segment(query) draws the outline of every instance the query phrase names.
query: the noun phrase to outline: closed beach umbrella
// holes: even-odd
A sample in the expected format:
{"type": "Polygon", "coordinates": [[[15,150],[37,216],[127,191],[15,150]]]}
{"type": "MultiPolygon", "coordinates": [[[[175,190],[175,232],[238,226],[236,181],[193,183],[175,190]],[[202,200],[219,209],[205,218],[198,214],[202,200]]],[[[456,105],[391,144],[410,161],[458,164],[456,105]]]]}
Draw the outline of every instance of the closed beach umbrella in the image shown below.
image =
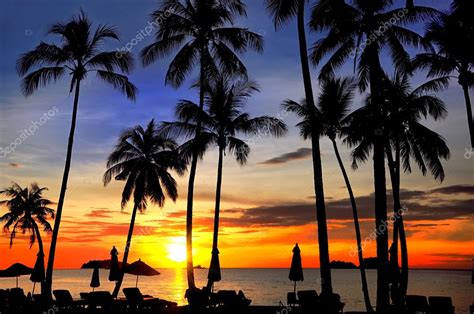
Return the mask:
{"type": "Polygon", "coordinates": [[[30,279],[33,283],[33,289],[32,294],[34,294],[36,283],[40,283],[44,281],[45,277],[45,273],[44,256],[43,252],[38,252],[37,257],[35,265],[30,277],[30,279]]]}
{"type": "Polygon", "coordinates": [[[1,271],[0,272],[0,278],[11,278],[16,277],[16,286],[18,289],[18,277],[31,274],[33,271],[33,269],[26,266],[20,263],[15,263],[6,269],[1,271]]]}
{"type": "Polygon", "coordinates": [[[218,249],[214,249],[212,253],[212,256],[210,265],[208,273],[208,280],[213,283],[217,282],[221,280],[221,273],[219,257],[219,253],[218,249]]]}
{"type": "Polygon", "coordinates": [[[93,289],[93,292],[96,288],[100,287],[100,280],[99,273],[99,269],[98,267],[94,268],[94,269],[90,285],[93,289]]]}
{"type": "Polygon", "coordinates": [[[303,270],[302,266],[301,251],[297,243],[292,252],[293,252],[293,256],[289,275],[289,279],[294,282],[294,291],[296,294],[296,285],[297,281],[304,281],[303,270]]]}
{"type": "Polygon", "coordinates": [[[120,276],[119,270],[118,253],[118,252],[114,245],[113,248],[110,253],[111,255],[110,269],[109,276],[109,281],[118,281],[120,276]]]}
{"type": "Polygon", "coordinates": [[[126,269],[125,273],[138,276],[137,277],[136,282],[136,287],[138,287],[138,282],[139,276],[156,276],[161,274],[150,266],[143,262],[142,262],[140,258],[139,260],[127,266],[126,269]]]}

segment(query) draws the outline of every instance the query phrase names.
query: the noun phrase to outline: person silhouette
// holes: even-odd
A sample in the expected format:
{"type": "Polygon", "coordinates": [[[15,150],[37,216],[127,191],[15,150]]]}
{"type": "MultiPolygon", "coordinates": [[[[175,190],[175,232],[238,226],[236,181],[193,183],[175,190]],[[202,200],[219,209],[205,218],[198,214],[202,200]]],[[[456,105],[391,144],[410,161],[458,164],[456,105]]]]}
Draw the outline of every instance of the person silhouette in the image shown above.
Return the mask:
{"type": "Polygon", "coordinates": [[[110,253],[111,257],[110,266],[109,281],[115,281],[119,280],[120,273],[119,272],[119,268],[118,255],[119,255],[118,251],[114,245],[110,253]]]}

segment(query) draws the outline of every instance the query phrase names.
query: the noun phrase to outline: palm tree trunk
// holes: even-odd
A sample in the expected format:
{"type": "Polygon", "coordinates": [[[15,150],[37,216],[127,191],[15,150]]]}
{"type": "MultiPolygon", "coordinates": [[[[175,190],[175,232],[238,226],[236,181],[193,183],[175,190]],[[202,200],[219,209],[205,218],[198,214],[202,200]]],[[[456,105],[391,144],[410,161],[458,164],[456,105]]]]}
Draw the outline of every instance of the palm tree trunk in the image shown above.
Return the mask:
{"type": "MultiPolygon", "coordinates": [[[[328,295],[332,295],[332,285],[330,264],[328,239],[326,215],[322,171],[319,136],[314,126],[311,135],[314,178],[314,185],[316,200],[316,209],[318,229],[319,254],[320,264],[321,282],[322,294],[328,295]]],[[[306,36],[304,16],[305,10],[305,0],[298,0],[298,15],[297,19],[299,42],[299,47],[305,93],[307,103],[310,108],[315,108],[307,50],[306,36]]],[[[312,115],[313,118],[312,125],[316,126],[315,115],[312,115]]]]}
{"type": "Polygon", "coordinates": [[[35,231],[36,236],[38,243],[38,247],[39,253],[43,253],[44,254],[43,242],[41,236],[40,231],[36,223],[33,223],[33,227],[35,231]]]}
{"type": "Polygon", "coordinates": [[[401,267],[400,290],[401,298],[404,299],[407,294],[408,282],[409,271],[408,258],[408,251],[407,244],[406,235],[404,227],[404,222],[402,208],[400,199],[401,179],[400,149],[400,144],[398,140],[396,143],[396,156],[395,160],[396,182],[396,192],[398,200],[398,211],[396,214],[397,230],[400,238],[401,258],[401,267]]]}
{"type": "MultiPolygon", "coordinates": [[[[218,254],[218,243],[219,221],[220,209],[221,191],[222,183],[223,169],[224,149],[219,147],[218,171],[217,174],[216,192],[215,207],[214,228],[213,239],[212,250],[212,254],[218,254]]],[[[207,287],[211,287],[213,283],[209,279],[207,287]]]]}
{"type": "Polygon", "coordinates": [[[73,145],[76,123],[81,80],[77,79],[76,81],[74,102],[73,107],[71,124],[68,143],[66,159],[58,203],[51,242],[45,281],[42,293],[46,298],[51,299],[52,297],[51,293],[52,289],[52,281],[56,248],[60,225],[66,193],[69,174],[71,164],[73,145]]]}
{"type": "Polygon", "coordinates": [[[335,139],[331,139],[336,156],[348,191],[352,208],[356,235],[358,254],[359,264],[359,268],[361,276],[362,287],[363,293],[366,309],[368,313],[373,313],[373,307],[372,309],[368,288],[368,286],[364,264],[362,242],[360,227],[358,216],[358,212],[355,199],[351,185],[341,157],[335,139]]]}
{"type": "Polygon", "coordinates": [[[117,281],[112,295],[115,299],[118,296],[123,280],[125,272],[125,268],[127,264],[130,250],[133,233],[138,207],[138,203],[135,203],[134,206],[132,213],[131,220],[128,233],[127,240],[124,252],[123,258],[122,265],[119,278],[117,281]]]}
{"type": "Polygon", "coordinates": [[[471,148],[474,148],[474,123],[473,118],[472,109],[469,91],[469,87],[467,84],[463,84],[462,86],[464,94],[465,99],[466,107],[468,122],[469,132],[470,136],[471,148]]]}
{"type": "MultiPolygon", "coordinates": [[[[192,159],[188,184],[187,206],[186,225],[186,236],[187,258],[187,276],[188,288],[192,289],[196,287],[195,283],[193,259],[193,204],[194,186],[199,155],[199,147],[201,127],[201,121],[197,120],[197,129],[195,139],[195,143],[196,147],[194,149],[192,159]]],[[[202,111],[204,108],[204,93],[205,71],[204,72],[205,65],[204,48],[201,49],[200,64],[200,85],[199,106],[202,111]]]]}
{"type": "MultiPolygon", "coordinates": [[[[44,250],[43,243],[39,228],[38,228],[37,224],[33,222],[33,224],[34,232],[35,232],[38,244],[38,254],[41,254],[41,256],[44,260],[44,250]]],[[[41,283],[41,290],[43,294],[45,283],[44,279],[41,283]]]]}
{"type": "Polygon", "coordinates": [[[373,44],[366,49],[369,49],[369,59],[370,85],[372,101],[372,114],[375,122],[374,129],[374,141],[373,145],[374,149],[373,158],[374,183],[375,197],[375,220],[377,251],[377,302],[376,307],[377,313],[387,313],[390,303],[388,269],[388,243],[387,208],[385,165],[384,133],[383,129],[382,110],[381,84],[383,77],[383,73],[380,63],[378,53],[373,44]]]}

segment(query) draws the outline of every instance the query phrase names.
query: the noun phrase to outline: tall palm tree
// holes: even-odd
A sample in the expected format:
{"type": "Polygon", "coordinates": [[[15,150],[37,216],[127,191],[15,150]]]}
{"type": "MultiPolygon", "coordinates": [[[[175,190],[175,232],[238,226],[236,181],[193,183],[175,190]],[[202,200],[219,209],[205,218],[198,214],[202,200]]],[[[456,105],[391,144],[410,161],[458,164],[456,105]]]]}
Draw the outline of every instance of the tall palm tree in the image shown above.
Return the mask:
{"type": "Polygon", "coordinates": [[[443,181],[445,176],[441,160],[447,160],[450,153],[444,139],[438,134],[430,130],[421,124],[420,119],[430,117],[435,120],[444,119],[447,113],[444,103],[438,97],[428,94],[432,92],[437,92],[448,85],[448,81],[443,78],[430,81],[411,90],[409,74],[396,72],[391,79],[386,80],[387,87],[385,94],[387,101],[387,128],[390,133],[386,151],[392,186],[392,192],[394,203],[394,214],[395,218],[393,240],[395,256],[394,260],[398,261],[398,237],[400,237],[402,264],[400,283],[400,292],[403,299],[407,292],[408,284],[408,251],[403,219],[403,215],[400,214],[402,209],[400,197],[401,170],[402,163],[405,173],[411,173],[410,159],[415,160],[423,175],[426,175],[428,168],[435,179],[443,181]]]}
{"type": "MultiPolygon", "coordinates": [[[[402,262],[402,270],[399,285],[401,301],[406,294],[408,283],[408,251],[403,219],[403,211],[400,198],[401,166],[406,173],[411,173],[411,159],[415,160],[423,175],[429,170],[436,179],[444,180],[444,172],[441,160],[449,158],[449,150],[444,140],[440,135],[421,124],[421,119],[430,117],[436,120],[444,118],[446,114],[444,103],[438,98],[429,94],[445,87],[448,82],[443,79],[432,80],[414,89],[410,87],[409,77],[406,73],[396,72],[393,78],[387,78],[383,80],[385,100],[384,107],[384,118],[387,135],[385,147],[392,187],[392,193],[394,204],[394,227],[393,242],[395,255],[393,259],[398,262],[398,241],[400,237],[400,243],[402,262]]],[[[373,148],[373,134],[369,130],[370,125],[374,123],[369,104],[371,100],[370,95],[366,100],[366,105],[350,114],[343,122],[347,127],[344,131],[346,137],[344,141],[354,148],[352,155],[354,168],[358,168],[358,163],[367,161],[373,148]]]]}
{"type": "MultiPolygon", "coordinates": [[[[11,247],[18,231],[30,234],[29,243],[31,248],[37,240],[38,244],[38,258],[44,258],[44,252],[43,243],[39,226],[43,227],[43,231],[47,233],[51,233],[52,229],[48,219],[54,219],[55,214],[54,209],[49,207],[52,203],[50,200],[43,197],[43,193],[48,188],[40,188],[36,183],[32,183],[29,187],[23,188],[16,183],[13,183],[12,186],[0,191],[0,194],[4,194],[10,199],[1,201],[0,205],[5,205],[9,211],[0,218],[0,222],[4,223],[4,231],[9,232],[12,226],[10,234],[10,247],[11,247]]],[[[44,281],[40,284],[44,285],[44,281]]]]}
{"type": "MultiPolygon", "coordinates": [[[[233,156],[240,165],[245,165],[251,149],[245,141],[237,137],[239,134],[250,135],[264,134],[268,136],[283,136],[287,130],[286,125],[279,119],[268,116],[252,118],[243,110],[249,98],[253,92],[258,91],[256,84],[245,80],[232,81],[226,74],[219,76],[218,80],[209,83],[206,92],[205,111],[200,110],[199,105],[186,101],[181,101],[176,108],[176,115],[180,121],[164,124],[163,132],[173,132],[178,135],[185,135],[192,136],[197,128],[200,120],[202,124],[201,139],[206,139],[202,146],[207,147],[213,145],[217,146],[219,152],[217,174],[214,227],[212,250],[213,259],[218,262],[218,238],[224,155],[226,151],[233,156]]],[[[208,287],[212,287],[213,279],[209,276],[208,287]]],[[[184,149],[190,145],[183,145],[184,149]]]]}
{"type": "Polygon", "coordinates": [[[174,170],[180,175],[184,175],[186,168],[185,164],[177,153],[177,145],[175,141],[159,134],[156,124],[152,119],[145,128],[139,125],[127,130],[122,133],[114,150],[107,159],[107,169],[103,177],[104,186],[108,185],[112,179],[119,181],[126,181],[122,196],[121,206],[123,210],[132,197],[134,205],[123,258],[121,275],[117,282],[113,294],[115,298],[119,294],[124,274],[123,269],[127,264],[137,211],[144,212],[147,208],[149,202],[164,207],[166,195],[174,201],[178,198],[177,183],[168,170],[174,170]]]}
{"type": "Polygon", "coordinates": [[[118,40],[116,29],[102,24],[92,33],[91,24],[84,12],[81,11],[79,15],[72,18],[69,22],[54,24],[49,30],[48,34],[60,36],[59,44],[50,44],[42,42],[32,51],[22,54],[17,63],[17,71],[22,78],[22,90],[25,96],[29,96],[40,87],[52,82],[56,82],[66,74],[70,74],[70,93],[75,92],[65,165],[49,254],[46,277],[43,294],[51,298],[52,279],[57,241],[66,193],[71,162],[79,99],[81,82],[86,79],[89,73],[95,72],[98,77],[123,93],[130,99],[135,100],[136,88],[126,76],[116,72],[130,73],[133,62],[132,55],[126,52],[119,55],[114,51],[101,51],[101,44],[107,39],[113,39],[118,40]]]}
{"type": "Polygon", "coordinates": [[[341,2],[334,4],[329,1],[322,1],[314,6],[310,23],[313,30],[318,31],[327,31],[326,35],[315,43],[312,49],[311,57],[314,64],[318,64],[325,56],[330,55],[328,60],[321,69],[320,78],[330,75],[350,58],[354,58],[354,71],[357,67],[359,86],[362,91],[369,87],[372,95],[372,114],[374,118],[374,125],[370,126],[374,136],[374,156],[373,160],[375,200],[375,225],[377,232],[377,312],[387,312],[390,303],[389,296],[388,265],[388,233],[384,225],[387,219],[387,208],[384,143],[384,123],[382,119],[382,112],[383,96],[381,92],[381,82],[384,74],[380,60],[380,53],[383,47],[387,47],[396,67],[409,69],[410,63],[410,57],[403,45],[409,45],[429,49],[430,45],[418,34],[404,27],[404,25],[418,21],[434,14],[435,10],[427,7],[413,6],[408,10],[404,8],[391,8],[392,0],[370,1],[356,0],[352,5],[341,2]]]}
{"type": "Polygon", "coordinates": [[[320,146],[317,128],[316,112],[309,63],[306,36],[305,13],[305,5],[307,0],[265,0],[268,12],[273,18],[276,30],[296,17],[299,45],[299,50],[306,101],[311,112],[310,115],[312,130],[311,142],[312,146],[313,174],[315,194],[316,210],[318,230],[319,255],[322,293],[326,295],[332,295],[332,284],[329,253],[329,249],[324,191],[320,146]]]}
{"type": "MultiPolygon", "coordinates": [[[[252,49],[259,52],[263,51],[263,40],[261,36],[245,28],[235,27],[234,23],[236,16],[246,16],[246,6],[239,0],[167,0],[162,2],[159,9],[153,12],[152,19],[161,18],[162,22],[157,30],[155,42],[141,50],[141,59],[144,66],[150,65],[158,59],[165,58],[174,51],[178,51],[171,62],[166,75],[165,83],[177,88],[181,86],[186,78],[191,74],[195,66],[199,64],[199,71],[198,86],[200,86],[199,105],[202,111],[204,107],[204,88],[207,78],[213,76],[219,67],[228,73],[246,76],[247,70],[237,54],[252,49]]],[[[187,279],[189,288],[195,288],[194,272],[192,250],[192,224],[194,184],[199,156],[197,145],[192,156],[188,186],[186,228],[187,260],[187,279]]],[[[200,126],[196,133],[196,145],[200,142],[198,137],[200,126]]]]}
{"type": "MultiPolygon", "coordinates": [[[[340,135],[343,128],[342,122],[348,113],[353,97],[353,92],[356,86],[352,79],[346,78],[330,78],[332,79],[322,80],[321,92],[318,101],[317,113],[319,124],[319,136],[327,136],[332,142],[335,154],[347,188],[352,208],[356,235],[362,287],[366,308],[369,313],[373,311],[370,300],[366,275],[363,258],[362,240],[361,236],[356,203],[348,175],[339,152],[336,139],[340,135]]],[[[301,136],[305,139],[311,138],[310,117],[310,112],[306,101],[299,103],[289,100],[283,103],[283,108],[288,111],[297,114],[301,120],[298,124],[301,136]]]]}
{"type": "Polygon", "coordinates": [[[356,202],[349,178],[337,146],[336,137],[341,136],[341,132],[343,127],[342,121],[348,113],[353,99],[353,93],[356,86],[353,80],[349,78],[331,78],[333,79],[323,80],[320,95],[318,101],[318,105],[321,115],[322,133],[330,139],[347,188],[352,208],[356,235],[358,257],[362,288],[366,309],[368,313],[372,313],[373,309],[371,304],[364,264],[362,242],[356,202]]]}
{"type": "Polygon", "coordinates": [[[437,47],[437,51],[419,54],[413,59],[415,67],[428,70],[427,75],[429,77],[457,78],[459,84],[462,88],[464,94],[470,139],[470,144],[474,149],[474,124],[472,111],[472,107],[469,90],[474,84],[474,75],[473,71],[474,61],[474,38],[472,34],[474,27],[471,21],[474,10],[473,5],[466,1],[465,5],[470,7],[470,12],[461,4],[465,1],[458,1],[453,3],[452,10],[437,17],[427,24],[425,37],[429,40],[437,47]]]}

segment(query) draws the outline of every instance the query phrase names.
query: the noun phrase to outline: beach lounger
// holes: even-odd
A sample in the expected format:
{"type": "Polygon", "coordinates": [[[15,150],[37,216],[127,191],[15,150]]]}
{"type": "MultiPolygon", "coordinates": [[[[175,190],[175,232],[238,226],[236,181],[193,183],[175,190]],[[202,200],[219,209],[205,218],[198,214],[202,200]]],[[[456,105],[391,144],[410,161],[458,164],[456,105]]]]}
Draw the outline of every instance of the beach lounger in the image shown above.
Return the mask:
{"type": "Polygon", "coordinates": [[[8,290],[7,289],[6,295],[7,301],[7,305],[6,303],[7,308],[14,312],[18,312],[27,311],[28,306],[31,305],[26,296],[23,289],[19,288],[13,288],[8,290]]]}
{"type": "Polygon", "coordinates": [[[298,300],[295,292],[289,292],[287,295],[287,305],[290,307],[295,307],[300,305],[299,300],[298,300]]]}
{"type": "Polygon", "coordinates": [[[154,298],[150,296],[144,296],[138,288],[124,288],[123,291],[127,301],[127,306],[132,309],[152,309],[154,310],[177,306],[177,303],[159,299],[160,298],[154,298]]]}
{"type": "Polygon", "coordinates": [[[200,310],[204,309],[209,306],[210,306],[210,296],[208,292],[197,288],[186,289],[185,297],[188,301],[189,306],[194,310],[200,310]]]}
{"type": "Polygon", "coordinates": [[[87,300],[89,293],[90,292],[82,292],[79,294],[81,299],[83,300],[87,300]]]}
{"type": "Polygon", "coordinates": [[[251,300],[246,298],[242,291],[237,292],[233,290],[221,290],[219,291],[218,291],[216,296],[216,300],[219,306],[223,307],[234,308],[240,308],[249,306],[251,304],[251,300]]]}
{"type": "Polygon", "coordinates": [[[0,312],[5,312],[7,305],[7,296],[8,292],[6,290],[2,289],[0,289],[0,312]]]}
{"type": "Polygon", "coordinates": [[[44,313],[45,311],[46,310],[52,308],[54,305],[54,301],[51,299],[47,297],[45,297],[41,294],[33,294],[32,298],[34,307],[38,309],[42,309],[44,313]]]}
{"type": "Polygon", "coordinates": [[[322,313],[328,313],[326,314],[335,313],[339,313],[343,312],[344,307],[345,303],[341,302],[341,298],[339,294],[333,293],[328,296],[320,296],[320,307],[322,311],[322,313]]]}
{"type": "Polygon", "coordinates": [[[435,296],[430,296],[429,299],[429,306],[430,314],[454,314],[455,312],[455,307],[453,306],[452,299],[449,297],[435,296]]]}
{"type": "Polygon", "coordinates": [[[54,296],[56,301],[56,305],[61,309],[72,309],[76,308],[83,307],[87,304],[84,300],[80,300],[76,301],[74,300],[71,294],[68,290],[54,290],[53,293],[54,296]]]}
{"type": "Polygon", "coordinates": [[[319,306],[319,297],[316,291],[314,290],[304,290],[302,291],[298,291],[297,296],[298,294],[299,303],[301,307],[305,310],[314,310],[318,308],[319,306]]]}
{"type": "Polygon", "coordinates": [[[90,292],[87,297],[87,301],[88,309],[99,309],[111,311],[112,310],[118,310],[122,308],[124,304],[124,302],[118,300],[114,300],[110,292],[106,291],[98,291],[94,292],[90,292]]]}
{"type": "Polygon", "coordinates": [[[425,296],[417,295],[408,295],[406,296],[406,300],[407,310],[408,314],[423,313],[429,313],[429,308],[427,299],[425,296]]]}

